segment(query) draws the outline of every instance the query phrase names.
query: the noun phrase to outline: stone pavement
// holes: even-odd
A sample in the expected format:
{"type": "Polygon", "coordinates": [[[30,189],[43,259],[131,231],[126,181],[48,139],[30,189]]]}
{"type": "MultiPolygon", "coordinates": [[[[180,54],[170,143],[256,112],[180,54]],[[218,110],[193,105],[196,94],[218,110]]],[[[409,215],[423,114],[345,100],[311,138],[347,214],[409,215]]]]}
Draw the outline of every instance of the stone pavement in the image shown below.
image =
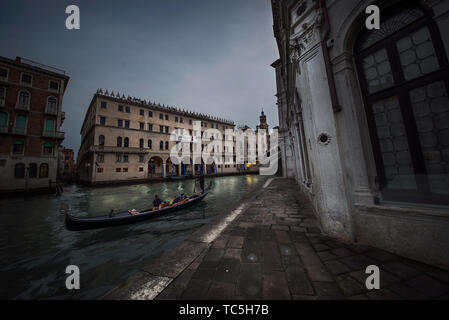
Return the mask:
{"type": "Polygon", "coordinates": [[[347,299],[449,299],[449,272],[395,255],[382,250],[354,244],[347,244],[322,235],[311,206],[307,199],[297,193],[294,181],[278,178],[272,181],[270,185],[251,200],[245,211],[224,229],[220,235],[158,295],[156,299],[347,299]],[[365,270],[368,265],[376,265],[381,269],[380,278],[381,289],[369,291],[365,286],[365,270]]]}

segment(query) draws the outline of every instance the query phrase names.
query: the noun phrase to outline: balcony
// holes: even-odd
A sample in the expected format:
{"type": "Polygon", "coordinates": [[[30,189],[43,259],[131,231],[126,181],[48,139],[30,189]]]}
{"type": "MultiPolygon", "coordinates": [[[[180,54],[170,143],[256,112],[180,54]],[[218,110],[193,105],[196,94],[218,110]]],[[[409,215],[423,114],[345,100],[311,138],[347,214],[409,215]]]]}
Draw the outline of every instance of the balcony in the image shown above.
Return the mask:
{"type": "Polygon", "coordinates": [[[16,104],[16,109],[18,110],[25,111],[29,111],[30,107],[30,105],[28,104],[23,104],[20,103],[16,104]]]}
{"type": "Polygon", "coordinates": [[[27,133],[27,128],[13,127],[12,133],[16,135],[26,135],[27,133]]]}
{"type": "Polygon", "coordinates": [[[7,134],[8,132],[8,126],[0,126],[0,134],[7,134]]]}
{"type": "Polygon", "coordinates": [[[65,133],[64,132],[52,131],[48,131],[44,130],[42,136],[48,138],[60,139],[64,139],[65,135],[65,133]]]}
{"type": "Polygon", "coordinates": [[[47,105],[45,109],[45,114],[50,115],[57,115],[58,113],[58,108],[55,106],[49,106],[47,105]]]}

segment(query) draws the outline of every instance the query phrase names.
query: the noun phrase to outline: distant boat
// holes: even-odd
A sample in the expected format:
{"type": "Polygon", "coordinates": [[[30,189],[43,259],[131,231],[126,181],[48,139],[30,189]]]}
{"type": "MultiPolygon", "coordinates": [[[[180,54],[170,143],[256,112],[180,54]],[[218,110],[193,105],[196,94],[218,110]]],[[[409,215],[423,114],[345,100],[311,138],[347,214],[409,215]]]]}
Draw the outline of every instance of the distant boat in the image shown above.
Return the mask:
{"type": "Polygon", "coordinates": [[[73,231],[78,231],[90,229],[95,229],[130,224],[158,217],[168,213],[181,210],[194,204],[199,202],[206,197],[212,187],[212,183],[200,194],[195,194],[187,198],[187,201],[179,204],[176,204],[155,210],[153,208],[141,211],[140,212],[134,209],[120,212],[114,215],[109,215],[94,217],[76,217],[66,212],[65,217],[65,225],[68,230],[73,231]]]}

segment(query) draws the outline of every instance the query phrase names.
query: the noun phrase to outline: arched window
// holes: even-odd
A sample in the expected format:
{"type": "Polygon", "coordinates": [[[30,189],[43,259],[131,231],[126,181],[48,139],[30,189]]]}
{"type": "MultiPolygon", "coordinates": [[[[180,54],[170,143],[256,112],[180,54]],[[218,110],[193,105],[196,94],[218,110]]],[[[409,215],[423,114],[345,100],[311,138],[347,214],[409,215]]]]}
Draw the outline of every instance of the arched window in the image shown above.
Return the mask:
{"type": "Polygon", "coordinates": [[[18,98],[17,107],[21,109],[29,109],[30,101],[30,94],[26,91],[20,91],[19,94],[18,98]]]}
{"type": "Polygon", "coordinates": [[[104,146],[105,144],[105,139],[104,135],[100,135],[99,138],[99,144],[100,146],[104,146]]]}
{"type": "Polygon", "coordinates": [[[122,147],[122,137],[118,136],[120,137],[117,137],[117,147],[122,147]]]}
{"type": "Polygon", "coordinates": [[[14,174],[14,178],[20,179],[25,177],[25,165],[22,163],[16,163],[15,166],[14,174]]]}
{"type": "Polygon", "coordinates": [[[167,140],[165,143],[165,149],[168,150],[169,148],[169,143],[167,140]]]}
{"type": "Polygon", "coordinates": [[[148,148],[151,149],[152,149],[152,141],[150,138],[148,141],[148,148]]]}
{"type": "Polygon", "coordinates": [[[48,176],[48,168],[49,168],[47,163],[43,163],[40,165],[39,174],[39,178],[47,178],[48,176]]]}
{"type": "Polygon", "coordinates": [[[407,8],[398,8],[393,11],[383,13],[383,18],[380,30],[366,31],[359,37],[355,50],[355,54],[376,165],[379,185],[384,199],[398,201],[449,204],[449,167],[446,163],[449,145],[449,101],[448,97],[449,79],[448,61],[438,28],[430,16],[419,7],[410,8],[410,4],[407,8]]]}
{"type": "Polygon", "coordinates": [[[57,114],[57,98],[52,96],[49,96],[47,100],[47,113],[56,114],[57,114]]]}
{"type": "Polygon", "coordinates": [[[124,147],[129,147],[129,139],[130,138],[126,137],[124,139],[124,147]]]}
{"type": "Polygon", "coordinates": [[[164,147],[163,141],[160,141],[160,150],[163,150],[163,145],[164,147]]]}
{"type": "Polygon", "coordinates": [[[139,142],[139,148],[144,148],[144,139],[140,139],[139,142]]]}
{"type": "Polygon", "coordinates": [[[0,112],[0,133],[7,133],[8,131],[8,113],[4,112],[0,112]]]}
{"type": "Polygon", "coordinates": [[[35,163],[30,163],[29,168],[29,178],[36,178],[37,176],[37,164],[35,163]]]}

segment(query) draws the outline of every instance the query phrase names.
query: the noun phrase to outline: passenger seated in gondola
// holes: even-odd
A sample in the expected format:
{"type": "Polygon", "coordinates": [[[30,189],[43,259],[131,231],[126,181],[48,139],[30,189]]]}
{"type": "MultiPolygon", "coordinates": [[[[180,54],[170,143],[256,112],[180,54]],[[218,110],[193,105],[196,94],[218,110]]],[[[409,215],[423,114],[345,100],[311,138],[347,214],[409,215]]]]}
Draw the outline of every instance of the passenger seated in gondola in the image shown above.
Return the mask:
{"type": "Polygon", "coordinates": [[[174,198],[173,203],[173,204],[177,204],[178,203],[182,200],[182,195],[178,195],[174,198]]]}
{"type": "Polygon", "coordinates": [[[166,205],[164,201],[161,200],[158,196],[159,195],[155,195],[155,197],[153,203],[153,210],[161,209],[162,208],[166,205]]]}

